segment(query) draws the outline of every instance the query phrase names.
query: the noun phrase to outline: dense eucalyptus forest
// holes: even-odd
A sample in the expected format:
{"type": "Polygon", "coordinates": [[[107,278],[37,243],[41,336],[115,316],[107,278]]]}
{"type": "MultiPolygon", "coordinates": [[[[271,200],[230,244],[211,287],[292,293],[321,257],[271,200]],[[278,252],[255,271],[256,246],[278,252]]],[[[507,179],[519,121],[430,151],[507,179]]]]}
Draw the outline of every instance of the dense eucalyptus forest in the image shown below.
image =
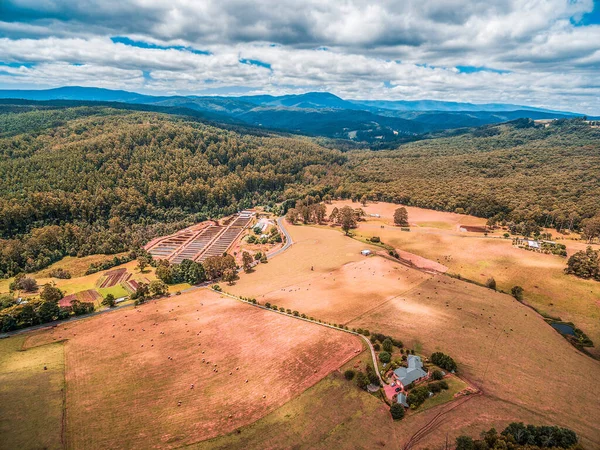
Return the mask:
{"type": "Polygon", "coordinates": [[[600,209],[600,131],[580,120],[558,121],[544,129],[526,121],[472,130],[406,144],[390,151],[346,150],[330,145],[323,147],[313,138],[224,129],[203,123],[193,118],[96,106],[44,109],[5,105],[0,108],[0,277],[42,268],[66,255],[119,252],[135,248],[153,237],[211,217],[217,217],[259,204],[275,207],[278,203],[311,195],[378,199],[443,210],[463,212],[517,222],[530,220],[542,225],[577,228],[585,218],[594,216],[600,209]]]}

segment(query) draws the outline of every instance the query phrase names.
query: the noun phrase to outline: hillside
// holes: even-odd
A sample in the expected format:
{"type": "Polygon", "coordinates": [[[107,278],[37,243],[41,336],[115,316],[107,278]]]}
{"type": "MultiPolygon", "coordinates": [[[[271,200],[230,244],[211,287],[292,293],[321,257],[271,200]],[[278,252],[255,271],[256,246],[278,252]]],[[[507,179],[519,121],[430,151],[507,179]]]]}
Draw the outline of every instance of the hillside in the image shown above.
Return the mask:
{"type": "Polygon", "coordinates": [[[521,118],[540,119],[557,119],[574,117],[575,113],[554,111],[526,106],[507,104],[477,104],[428,100],[410,101],[346,100],[327,92],[310,92],[301,94],[276,96],[262,95],[232,97],[220,96],[153,96],[124,91],[74,86],[45,90],[0,90],[0,99],[21,99],[41,101],[56,100],[117,102],[133,105],[162,108],[178,108],[180,113],[191,110],[201,113],[203,118],[223,123],[235,123],[272,130],[341,139],[389,147],[406,141],[408,137],[422,136],[430,132],[499,123],[521,118]]]}
{"type": "Polygon", "coordinates": [[[68,108],[21,104],[0,106],[0,273],[11,275],[22,270],[38,270],[67,255],[120,252],[135,247],[157,236],[210,217],[216,217],[259,204],[273,207],[287,199],[294,200],[307,194],[354,198],[367,194],[370,198],[447,211],[464,211],[485,218],[494,216],[517,222],[531,220],[543,225],[577,229],[583,218],[590,217],[599,211],[600,181],[598,174],[600,131],[579,120],[560,121],[544,129],[526,120],[418,141],[387,151],[341,150],[333,144],[326,148],[307,137],[254,133],[251,129],[237,128],[233,131],[199,122],[197,118],[111,108],[105,106],[68,108]]]}

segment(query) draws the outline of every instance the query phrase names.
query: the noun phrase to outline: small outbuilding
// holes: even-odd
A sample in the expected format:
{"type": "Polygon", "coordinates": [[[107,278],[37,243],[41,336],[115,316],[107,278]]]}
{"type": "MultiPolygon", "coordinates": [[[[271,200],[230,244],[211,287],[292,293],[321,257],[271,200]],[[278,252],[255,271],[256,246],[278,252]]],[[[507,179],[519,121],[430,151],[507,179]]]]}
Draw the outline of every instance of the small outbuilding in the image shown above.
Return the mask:
{"type": "Polygon", "coordinates": [[[363,256],[369,256],[371,253],[371,251],[367,249],[364,250],[362,250],[361,253],[363,256]]]}

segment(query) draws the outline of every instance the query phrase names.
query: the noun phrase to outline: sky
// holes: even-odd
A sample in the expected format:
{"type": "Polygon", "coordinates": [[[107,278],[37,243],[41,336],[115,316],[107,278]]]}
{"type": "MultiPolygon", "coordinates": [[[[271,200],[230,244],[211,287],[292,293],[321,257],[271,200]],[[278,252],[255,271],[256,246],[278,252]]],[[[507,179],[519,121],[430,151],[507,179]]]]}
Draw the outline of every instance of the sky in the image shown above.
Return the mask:
{"type": "Polygon", "coordinates": [[[600,0],[487,0],[483,1],[447,0],[84,0],[0,0],[0,89],[40,89],[63,86],[92,86],[154,94],[198,94],[202,95],[277,94],[328,91],[347,99],[415,100],[428,99],[482,103],[511,103],[600,115],[600,0]]]}

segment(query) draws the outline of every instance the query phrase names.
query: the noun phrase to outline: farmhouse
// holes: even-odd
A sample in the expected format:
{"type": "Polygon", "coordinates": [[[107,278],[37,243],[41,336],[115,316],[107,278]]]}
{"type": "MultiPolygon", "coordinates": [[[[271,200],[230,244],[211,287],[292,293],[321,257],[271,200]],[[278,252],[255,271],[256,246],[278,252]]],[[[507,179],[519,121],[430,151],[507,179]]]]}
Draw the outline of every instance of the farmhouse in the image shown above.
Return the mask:
{"type": "Polygon", "coordinates": [[[407,402],[407,397],[404,392],[402,392],[397,395],[397,402],[406,408],[410,407],[409,406],[407,402]]]}
{"type": "Polygon", "coordinates": [[[423,365],[420,357],[413,355],[409,355],[407,360],[408,362],[408,368],[402,367],[394,370],[394,375],[398,382],[400,384],[404,387],[410,384],[423,378],[427,377],[428,373],[423,369],[423,365]]]}

